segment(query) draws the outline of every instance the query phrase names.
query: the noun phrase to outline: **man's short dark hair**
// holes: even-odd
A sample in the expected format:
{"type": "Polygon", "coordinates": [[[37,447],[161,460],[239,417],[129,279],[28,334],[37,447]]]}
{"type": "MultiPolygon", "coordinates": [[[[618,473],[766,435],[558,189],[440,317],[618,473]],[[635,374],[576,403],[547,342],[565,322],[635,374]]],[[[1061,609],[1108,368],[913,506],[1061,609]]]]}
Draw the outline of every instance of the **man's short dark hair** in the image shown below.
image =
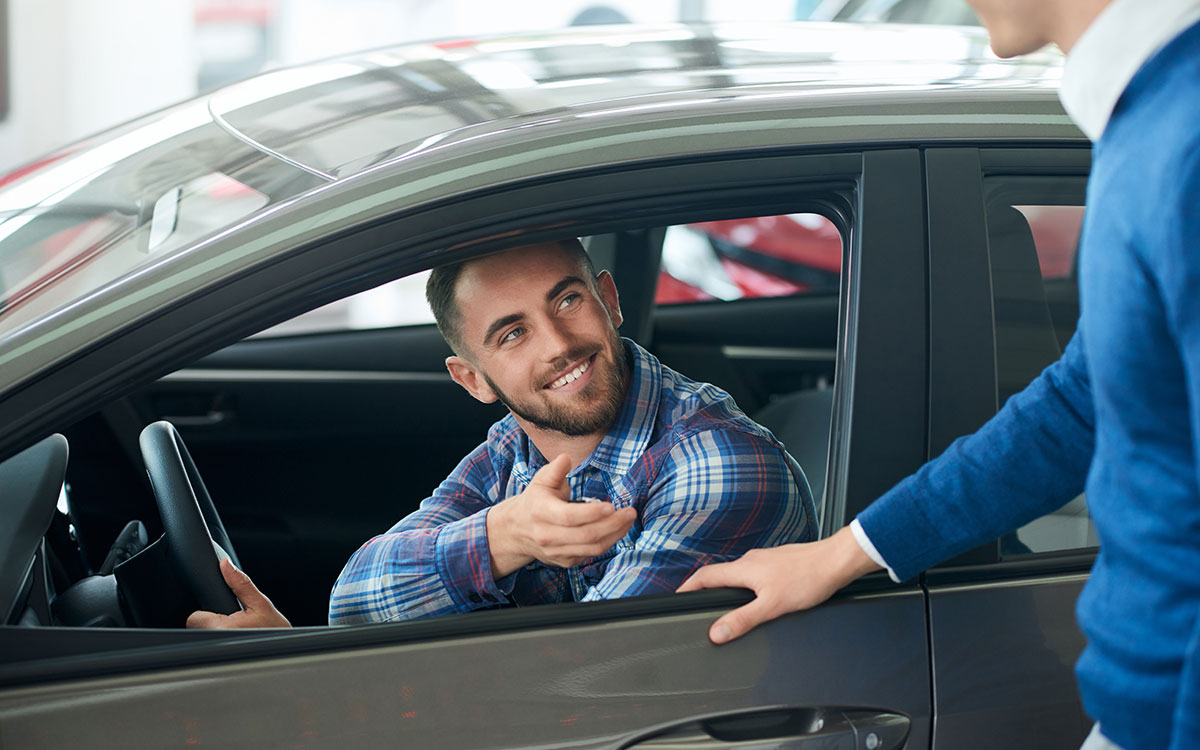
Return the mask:
{"type": "MultiPolygon", "coordinates": [[[[426,284],[426,298],[433,313],[439,330],[456,354],[464,356],[461,313],[456,303],[455,294],[457,283],[463,269],[477,258],[439,266],[433,270],[426,284]]],[[[596,272],[593,264],[579,240],[572,238],[556,242],[559,248],[575,257],[589,285],[595,287],[596,272]]]]}

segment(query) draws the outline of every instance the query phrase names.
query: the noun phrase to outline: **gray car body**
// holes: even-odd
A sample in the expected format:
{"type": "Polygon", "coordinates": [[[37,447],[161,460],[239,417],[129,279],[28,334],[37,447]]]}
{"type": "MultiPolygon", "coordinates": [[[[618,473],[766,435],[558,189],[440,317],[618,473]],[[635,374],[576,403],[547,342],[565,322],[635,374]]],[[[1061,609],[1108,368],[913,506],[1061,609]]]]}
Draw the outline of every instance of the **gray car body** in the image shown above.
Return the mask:
{"type": "MultiPolygon", "coordinates": [[[[382,51],[278,73],[225,89],[67,150],[63,165],[183,112],[205,112],[229,139],[310,178],[315,186],[237,219],[0,334],[0,455],[8,456],[112,399],[291,315],[451,257],[464,257],[576,222],[585,228],[604,222],[594,216],[660,200],[676,186],[718,185],[725,170],[759,191],[787,182],[786,169],[859,187],[859,211],[886,214],[897,233],[925,237],[920,149],[1087,149],[1055,98],[1062,58],[1052,53],[1012,62],[990,58],[980,29],[867,28],[801,24],[773,29],[700,26],[578,32],[382,51]],[[323,67],[402,83],[405,100],[368,113],[353,99],[289,130],[280,110],[322,96],[323,67]],[[488,88],[476,79],[483,63],[529,79],[512,92],[488,88]],[[621,170],[640,175],[633,195],[588,193],[621,170]],[[379,114],[416,123],[399,135],[367,125],[379,114]],[[884,172],[905,175],[887,193],[863,189],[884,172]],[[430,108],[460,117],[457,127],[416,116],[430,108]],[[411,94],[433,67],[440,92],[411,94]],[[569,67],[585,47],[590,66],[569,67]]],[[[857,747],[893,716],[907,719],[907,748],[1071,747],[1087,731],[1070,672],[1083,641],[1073,624],[1072,601],[1086,577],[1087,554],[1020,566],[960,564],[902,586],[871,578],[812,612],[783,617],[730,646],[712,647],[704,636],[709,622],[745,596],[728,592],[464,615],[427,623],[241,634],[5,628],[0,678],[0,735],[6,748],[139,746],[532,748],[695,747],[857,747]],[[757,717],[749,724],[721,724],[742,715],[757,717]]],[[[927,246],[890,248],[891,238],[868,228],[854,232],[846,268],[825,529],[841,527],[865,502],[944,447],[943,432],[963,433],[972,418],[938,416],[931,400],[899,404],[879,386],[878,363],[940,356],[905,333],[925,321],[927,246]],[[897,318],[866,317],[860,302],[886,287],[897,318]]],[[[896,380],[923,395],[929,378],[924,369],[896,380]]],[[[39,209],[38,199],[10,215],[39,209]]]]}

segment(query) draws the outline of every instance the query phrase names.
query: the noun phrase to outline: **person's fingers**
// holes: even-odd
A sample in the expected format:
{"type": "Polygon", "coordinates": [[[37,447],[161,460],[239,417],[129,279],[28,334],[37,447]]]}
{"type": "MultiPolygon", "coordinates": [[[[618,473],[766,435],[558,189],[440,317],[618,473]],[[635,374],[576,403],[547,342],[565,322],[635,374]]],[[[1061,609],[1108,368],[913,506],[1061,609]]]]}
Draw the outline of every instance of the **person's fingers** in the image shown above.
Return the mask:
{"type": "Polygon", "coordinates": [[[614,508],[610,502],[586,503],[574,503],[560,498],[555,498],[539,504],[534,512],[539,519],[556,526],[569,527],[582,526],[600,521],[608,518],[614,514],[614,508]]]}
{"type": "Polygon", "coordinates": [[[607,550],[610,546],[627,533],[632,524],[636,519],[636,511],[629,510],[613,511],[601,518],[588,520],[584,517],[568,515],[571,523],[551,527],[547,532],[546,546],[559,548],[577,546],[600,547],[592,555],[607,550]]]}
{"type": "Polygon", "coordinates": [[[537,471],[531,481],[531,485],[537,485],[550,490],[565,500],[569,496],[569,487],[565,477],[571,470],[573,465],[570,457],[566,454],[560,454],[537,471]]]}
{"type": "Polygon", "coordinates": [[[744,578],[739,571],[740,567],[736,562],[716,563],[702,567],[690,576],[675,592],[684,593],[708,588],[741,587],[745,585],[744,578]]]}
{"type": "Polygon", "coordinates": [[[273,606],[267,597],[257,589],[248,575],[236,567],[229,558],[223,558],[220,564],[221,571],[225,582],[246,609],[257,609],[273,606]]]}
{"type": "Polygon", "coordinates": [[[623,537],[628,531],[628,527],[622,526],[614,529],[610,529],[601,534],[595,533],[593,528],[573,530],[573,534],[583,534],[582,538],[577,540],[563,540],[558,544],[554,545],[551,552],[558,557],[568,557],[583,560],[594,557],[607,551],[623,537]]]}
{"type": "Polygon", "coordinates": [[[762,598],[757,598],[752,601],[726,614],[715,621],[709,630],[709,638],[713,643],[718,645],[726,643],[742,636],[758,625],[778,615],[775,607],[762,598]]]}
{"type": "Polygon", "coordinates": [[[208,611],[195,611],[186,619],[186,628],[194,629],[203,628],[222,628],[227,627],[223,621],[227,617],[208,611]]]}

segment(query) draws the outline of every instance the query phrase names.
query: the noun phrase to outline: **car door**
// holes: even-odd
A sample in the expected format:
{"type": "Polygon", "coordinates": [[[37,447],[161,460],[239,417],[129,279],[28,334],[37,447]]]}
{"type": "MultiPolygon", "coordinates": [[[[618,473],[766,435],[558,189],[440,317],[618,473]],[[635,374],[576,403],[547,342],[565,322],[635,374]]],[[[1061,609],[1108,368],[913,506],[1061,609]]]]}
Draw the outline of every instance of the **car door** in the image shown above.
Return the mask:
{"type": "MultiPolygon", "coordinates": [[[[925,153],[929,197],[931,368],[929,449],[932,456],[991,417],[1003,402],[1059,357],[1078,320],[1078,294],[1074,267],[1090,154],[1086,147],[1028,149],[1014,148],[930,148],[925,153]]],[[[1074,748],[1081,743],[1092,723],[1083,715],[1072,668],[1085,642],[1075,623],[1074,605],[1095,556],[1096,540],[1082,496],[1061,509],[995,541],[926,572],[937,720],[932,747],[1005,747],[1074,748]]]]}
{"type": "MultiPolygon", "coordinates": [[[[390,527],[409,507],[398,505],[409,487],[431,489],[486,435],[488,426],[502,415],[500,407],[471,400],[448,376],[443,362],[451,352],[433,325],[383,326],[359,330],[346,327],[345,317],[321,309],[330,329],[295,333],[295,327],[274,329],[211,354],[131,395],[67,433],[67,437],[122,434],[133,457],[78,452],[71,479],[78,492],[101,476],[100,467],[113,460],[137,464],[136,437],[143,425],[163,418],[175,424],[205,475],[205,482],[220,501],[223,520],[247,570],[251,570],[279,607],[298,625],[325,625],[328,592],[346,559],[367,539],[390,527]],[[306,553],[287,567],[275,563],[301,546],[306,553]]],[[[108,518],[109,535],[126,521],[121,509],[108,518]]],[[[97,543],[99,557],[108,547],[97,543]]]]}
{"type": "MultiPolygon", "coordinates": [[[[221,746],[512,748],[547,747],[927,747],[933,727],[925,597],[918,585],[896,586],[876,575],[848,589],[827,606],[775,620],[730,646],[713,647],[704,636],[713,619],[748,596],[726,591],[479,612],[430,620],[372,626],[247,633],[7,629],[0,646],[0,727],[7,747],[211,744],[221,746]]],[[[844,206],[848,241],[841,282],[833,410],[823,522],[832,529],[925,459],[927,390],[925,233],[920,152],[912,148],[811,155],[783,153],[608,170],[465,199],[447,209],[434,208],[313,249],[304,267],[360,251],[379,237],[422,237],[431,226],[463,228],[438,237],[438,247],[461,246],[460,255],[498,245],[494,238],[515,231],[530,239],[552,236],[566,224],[585,236],[742,216],[785,214],[824,199],[844,206]]],[[[200,307],[179,306],[163,324],[226,314],[239,285],[228,285],[200,307]]],[[[355,280],[356,292],[397,272],[394,260],[355,280]]],[[[779,328],[781,318],[768,306],[756,306],[763,317],[745,324],[779,328]]],[[[279,279],[296,271],[287,260],[268,270],[279,279]]],[[[400,257],[420,258],[420,244],[405,248],[400,257]]],[[[264,302],[295,310],[295,299],[264,302]]],[[[263,276],[261,289],[281,288],[263,276]]]]}

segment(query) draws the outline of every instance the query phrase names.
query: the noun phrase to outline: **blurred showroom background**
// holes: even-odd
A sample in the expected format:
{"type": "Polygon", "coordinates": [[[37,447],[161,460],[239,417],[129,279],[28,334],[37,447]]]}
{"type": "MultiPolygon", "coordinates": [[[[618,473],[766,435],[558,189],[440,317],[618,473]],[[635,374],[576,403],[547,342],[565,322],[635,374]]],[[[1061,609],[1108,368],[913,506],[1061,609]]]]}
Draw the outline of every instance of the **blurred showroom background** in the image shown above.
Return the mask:
{"type": "Polygon", "coordinates": [[[978,22],[963,0],[531,0],[511,3],[494,0],[0,0],[0,175],[7,174],[65,144],[204,91],[267,70],[357,50],[419,40],[536,31],[594,23],[666,23],[694,21],[778,21],[800,19],[964,24],[978,22]]]}

